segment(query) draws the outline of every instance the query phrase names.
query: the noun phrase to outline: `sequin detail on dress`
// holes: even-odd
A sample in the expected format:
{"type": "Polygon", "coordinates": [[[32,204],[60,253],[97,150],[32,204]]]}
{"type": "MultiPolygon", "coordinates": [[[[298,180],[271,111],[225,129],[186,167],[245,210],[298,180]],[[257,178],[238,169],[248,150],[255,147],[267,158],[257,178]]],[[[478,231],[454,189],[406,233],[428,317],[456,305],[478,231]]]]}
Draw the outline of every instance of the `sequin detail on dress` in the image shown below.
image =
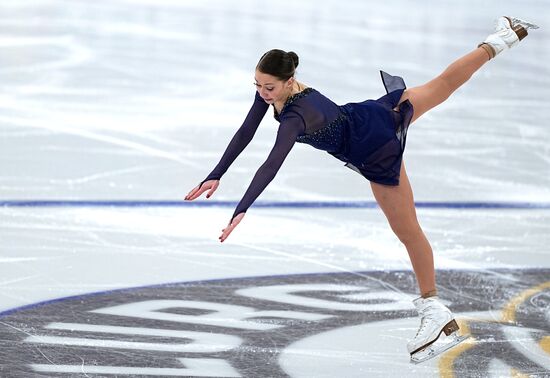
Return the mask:
{"type": "Polygon", "coordinates": [[[310,134],[300,135],[296,141],[300,143],[304,143],[312,146],[315,148],[323,150],[331,153],[335,153],[340,151],[342,147],[342,143],[344,132],[344,124],[347,118],[346,114],[342,113],[337,118],[324,127],[310,134]]]}

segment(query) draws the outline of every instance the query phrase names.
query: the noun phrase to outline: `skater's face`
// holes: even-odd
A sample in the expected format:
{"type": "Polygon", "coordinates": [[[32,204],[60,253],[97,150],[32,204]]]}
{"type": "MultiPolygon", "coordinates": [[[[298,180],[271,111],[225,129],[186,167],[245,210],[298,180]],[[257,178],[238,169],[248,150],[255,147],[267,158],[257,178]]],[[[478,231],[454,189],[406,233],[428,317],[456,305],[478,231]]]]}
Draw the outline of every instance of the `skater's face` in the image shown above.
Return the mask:
{"type": "Polygon", "coordinates": [[[260,72],[261,71],[256,70],[255,75],[255,85],[258,92],[267,104],[284,103],[290,94],[294,83],[294,77],[284,81],[274,76],[260,72]]]}

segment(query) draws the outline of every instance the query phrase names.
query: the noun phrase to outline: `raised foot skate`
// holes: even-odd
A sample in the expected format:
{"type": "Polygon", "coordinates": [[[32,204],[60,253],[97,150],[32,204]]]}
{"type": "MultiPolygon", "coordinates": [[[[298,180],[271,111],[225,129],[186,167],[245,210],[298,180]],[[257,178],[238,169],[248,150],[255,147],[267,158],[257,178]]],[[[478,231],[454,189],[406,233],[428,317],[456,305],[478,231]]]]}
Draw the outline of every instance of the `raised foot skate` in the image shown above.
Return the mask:
{"type": "Polygon", "coordinates": [[[410,362],[416,364],[422,363],[435,357],[465,340],[469,338],[469,335],[459,335],[458,332],[459,327],[455,320],[453,319],[443,327],[436,339],[431,342],[412,352],[411,355],[410,362]],[[441,336],[443,332],[446,336],[441,336]]]}
{"type": "Polygon", "coordinates": [[[515,46],[526,37],[528,36],[528,29],[539,29],[538,25],[518,18],[503,16],[495,20],[495,32],[491,34],[481,43],[477,46],[483,48],[488,54],[491,60],[502,52],[515,46]]]}

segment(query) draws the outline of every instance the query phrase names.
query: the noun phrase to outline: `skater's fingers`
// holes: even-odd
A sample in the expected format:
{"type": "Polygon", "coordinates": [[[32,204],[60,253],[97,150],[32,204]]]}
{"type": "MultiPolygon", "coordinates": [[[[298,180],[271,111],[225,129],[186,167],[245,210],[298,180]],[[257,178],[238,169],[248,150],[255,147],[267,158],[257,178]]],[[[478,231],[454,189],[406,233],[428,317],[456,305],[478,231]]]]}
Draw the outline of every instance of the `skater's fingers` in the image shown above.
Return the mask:
{"type": "Polygon", "coordinates": [[[195,193],[198,191],[199,187],[200,186],[198,186],[194,188],[185,196],[185,200],[191,200],[195,193]]]}
{"type": "Polygon", "coordinates": [[[198,190],[199,186],[197,186],[191,190],[186,196],[186,198],[190,197],[198,190]]]}
{"type": "Polygon", "coordinates": [[[185,198],[187,200],[193,200],[199,197],[200,197],[201,194],[207,190],[208,190],[208,187],[205,187],[205,185],[199,185],[193,189],[185,198]]]}
{"type": "Polygon", "coordinates": [[[232,231],[234,227],[233,227],[229,225],[221,231],[223,232],[219,238],[220,242],[224,242],[232,231]]]}
{"type": "Polygon", "coordinates": [[[201,194],[209,190],[210,190],[207,194],[207,198],[208,198],[212,195],[219,185],[219,180],[208,180],[199,185],[198,187],[194,189],[192,193],[189,194],[187,199],[192,200],[196,199],[196,198],[200,197],[201,194]]]}
{"type": "Polygon", "coordinates": [[[211,197],[216,190],[219,185],[219,182],[216,182],[209,191],[206,196],[206,198],[207,198],[211,197]]]}
{"type": "Polygon", "coordinates": [[[222,242],[227,239],[227,238],[236,227],[241,221],[246,213],[242,212],[244,213],[240,213],[231,220],[227,227],[222,230],[222,234],[219,238],[221,242],[222,242]]]}

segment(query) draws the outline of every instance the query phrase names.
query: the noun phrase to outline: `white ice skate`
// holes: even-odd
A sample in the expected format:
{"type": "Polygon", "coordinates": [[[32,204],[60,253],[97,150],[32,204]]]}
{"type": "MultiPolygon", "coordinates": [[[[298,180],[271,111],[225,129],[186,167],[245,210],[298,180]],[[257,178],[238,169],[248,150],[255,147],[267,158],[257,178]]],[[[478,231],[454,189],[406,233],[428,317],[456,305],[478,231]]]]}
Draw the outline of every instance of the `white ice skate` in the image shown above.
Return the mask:
{"type": "Polygon", "coordinates": [[[495,32],[487,37],[479,46],[485,45],[491,47],[488,51],[491,58],[493,58],[503,51],[509,49],[517,44],[528,35],[527,29],[539,29],[537,25],[520,19],[503,16],[497,19],[495,25],[495,32]]]}
{"type": "Polygon", "coordinates": [[[421,318],[421,325],[414,339],[409,342],[407,346],[410,354],[412,363],[420,363],[430,359],[438,355],[465,340],[469,336],[459,336],[457,332],[459,328],[450,310],[440,302],[436,296],[427,298],[417,298],[413,302],[421,318]],[[441,336],[443,332],[446,336],[441,336]]]}

